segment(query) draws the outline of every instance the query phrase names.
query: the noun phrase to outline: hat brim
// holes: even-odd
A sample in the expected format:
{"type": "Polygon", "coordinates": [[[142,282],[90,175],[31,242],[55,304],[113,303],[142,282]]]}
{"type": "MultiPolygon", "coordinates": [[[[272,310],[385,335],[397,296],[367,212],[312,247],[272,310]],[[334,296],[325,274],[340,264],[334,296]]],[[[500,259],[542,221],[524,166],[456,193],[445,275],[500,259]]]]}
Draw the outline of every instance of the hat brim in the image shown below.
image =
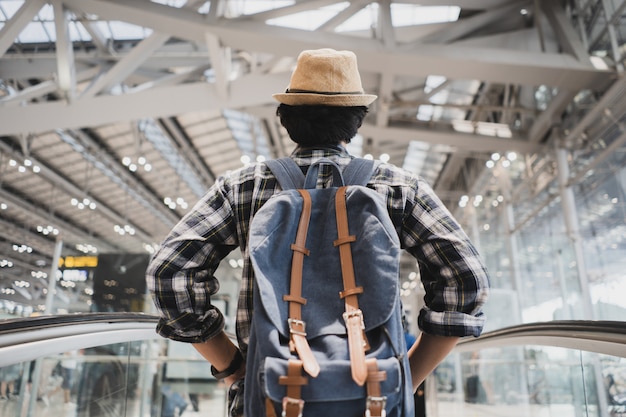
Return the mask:
{"type": "Polygon", "coordinates": [[[377,99],[377,95],[361,94],[326,94],[304,93],[279,93],[277,94],[273,94],[273,98],[277,100],[278,102],[289,105],[315,105],[338,106],[344,106],[349,107],[358,106],[367,106],[377,99]]]}

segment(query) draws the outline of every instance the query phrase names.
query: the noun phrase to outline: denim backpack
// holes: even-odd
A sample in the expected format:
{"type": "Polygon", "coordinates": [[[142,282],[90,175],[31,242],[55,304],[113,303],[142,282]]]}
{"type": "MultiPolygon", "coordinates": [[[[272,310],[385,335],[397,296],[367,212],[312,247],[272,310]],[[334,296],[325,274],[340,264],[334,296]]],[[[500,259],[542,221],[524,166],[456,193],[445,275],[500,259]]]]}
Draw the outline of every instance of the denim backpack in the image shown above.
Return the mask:
{"type": "Polygon", "coordinates": [[[400,245],[397,233],[387,211],[385,197],[366,186],[374,170],[374,161],[356,158],[343,171],[332,161],[323,159],[311,165],[305,177],[296,163],[288,157],[266,162],[282,189],[260,208],[253,218],[249,233],[249,251],[256,278],[254,289],[254,308],[247,358],[244,401],[245,417],[301,416],[382,417],[414,416],[412,385],[402,325],[402,311],[399,293],[399,269],[400,245]],[[318,173],[322,164],[331,166],[333,183],[329,188],[315,189],[318,173]]]}

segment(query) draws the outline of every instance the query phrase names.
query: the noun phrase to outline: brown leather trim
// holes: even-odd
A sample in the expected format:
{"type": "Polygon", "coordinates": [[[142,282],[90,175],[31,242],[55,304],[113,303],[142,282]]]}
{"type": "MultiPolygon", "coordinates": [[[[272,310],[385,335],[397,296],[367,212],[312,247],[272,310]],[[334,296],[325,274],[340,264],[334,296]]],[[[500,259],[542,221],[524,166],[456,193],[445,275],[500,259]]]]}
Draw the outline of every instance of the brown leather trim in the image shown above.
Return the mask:
{"type": "Polygon", "coordinates": [[[380,382],[386,380],[386,372],[378,370],[376,358],[370,358],[366,360],[368,372],[367,383],[367,394],[368,394],[366,406],[369,412],[368,416],[375,417],[379,417],[384,415],[386,398],[382,397],[381,392],[380,382]]]}
{"type": "Polygon", "coordinates": [[[300,188],[298,191],[303,200],[302,210],[296,235],[295,242],[290,246],[293,252],[290,285],[290,293],[283,296],[284,300],[289,302],[289,310],[290,350],[296,352],[303,363],[304,370],[311,376],[316,377],[320,371],[320,367],[311,350],[306,337],[306,326],[302,319],[301,309],[302,305],[306,304],[306,299],[302,297],[302,287],[304,256],[309,254],[309,250],[306,247],[306,241],[310,219],[312,202],[309,192],[300,188]]]}
{"type": "Polygon", "coordinates": [[[279,377],[279,384],[286,385],[286,395],[283,399],[283,415],[286,417],[297,417],[301,416],[304,403],[301,397],[301,386],[308,384],[308,379],[302,375],[303,363],[301,360],[290,359],[288,362],[288,375],[279,377]]]}
{"type": "Polygon", "coordinates": [[[338,237],[335,244],[339,249],[344,290],[339,295],[344,299],[345,307],[344,320],[346,324],[352,375],[353,380],[360,386],[364,385],[367,378],[367,369],[365,363],[365,355],[368,345],[364,330],[363,314],[359,308],[357,294],[362,293],[362,288],[356,286],[353,262],[350,243],[356,241],[356,237],[349,234],[348,220],[346,202],[346,194],[347,186],[338,188],[335,198],[335,206],[338,237]]]}
{"type": "Polygon", "coordinates": [[[266,398],[265,401],[265,403],[266,417],[277,417],[274,406],[270,398],[266,398]]]}

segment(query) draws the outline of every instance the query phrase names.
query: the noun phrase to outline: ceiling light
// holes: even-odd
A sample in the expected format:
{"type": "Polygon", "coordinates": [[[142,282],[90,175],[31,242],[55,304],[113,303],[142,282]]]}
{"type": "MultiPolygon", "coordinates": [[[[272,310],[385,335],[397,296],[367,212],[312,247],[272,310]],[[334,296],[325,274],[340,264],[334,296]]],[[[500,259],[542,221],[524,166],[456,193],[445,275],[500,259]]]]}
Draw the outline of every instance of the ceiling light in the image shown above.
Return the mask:
{"type": "Polygon", "coordinates": [[[94,246],[90,244],[77,244],[76,247],[76,249],[84,253],[97,253],[97,248],[94,246]]]}
{"type": "Polygon", "coordinates": [[[156,250],[154,246],[150,244],[144,242],[143,247],[148,253],[153,254],[157,251],[156,250]]]}
{"type": "Polygon", "coordinates": [[[131,226],[127,224],[123,226],[117,225],[117,223],[114,227],[114,231],[121,235],[127,235],[125,234],[133,235],[136,233],[135,229],[131,226]]]}
{"type": "Polygon", "coordinates": [[[45,235],[53,234],[55,236],[59,234],[59,230],[53,226],[49,225],[44,227],[40,225],[36,227],[37,232],[41,233],[45,235]]]}
{"type": "Polygon", "coordinates": [[[19,252],[17,253],[22,253],[26,252],[27,253],[32,253],[33,250],[32,247],[28,246],[24,244],[20,245],[14,244],[12,247],[14,251],[19,252]]]}
{"type": "Polygon", "coordinates": [[[182,208],[184,210],[188,208],[188,203],[181,197],[177,197],[175,200],[169,197],[165,197],[163,201],[165,205],[169,207],[170,209],[174,210],[178,207],[182,208]]]}
{"type": "Polygon", "coordinates": [[[70,201],[71,205],[76,207],[81,210],[85,208],[88,208],[92,210],[95,210],[97,206],[96,203],[85,197],[80,202],[77,198],[72,198],[70,201]]]}

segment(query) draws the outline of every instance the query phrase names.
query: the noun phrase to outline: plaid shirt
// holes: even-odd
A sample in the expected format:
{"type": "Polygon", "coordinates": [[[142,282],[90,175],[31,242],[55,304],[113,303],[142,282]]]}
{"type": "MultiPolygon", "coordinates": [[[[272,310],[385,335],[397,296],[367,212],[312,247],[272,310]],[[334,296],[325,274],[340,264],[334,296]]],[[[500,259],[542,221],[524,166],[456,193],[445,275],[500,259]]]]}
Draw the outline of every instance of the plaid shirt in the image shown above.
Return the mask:
{"type": "MultiPolygon", "coordinates": [[[[244,263],[236,319],[237,335],[240,348],[246,353],[252,309],[252,295],[254,276],[248,252],[247,239],[251,219],[263,204],[280,189],[274,177],[263,162],[244,167],[220,177],[193,209],[173,228],[151,260],[147,272],[148,287],[161,317],[157,330],[162,336],[180,341],[196,343],[210,339],[222,331],[225,323],[222,313],[212,305],[210,297],[219,291],[219,283],[214,274],[221,260],[238,246],[243,255],[244,263]]],[[[421,330],[430,334],[446,336],[479,336],[485,321],[481,309],[488,296],[489,286],[486,270],[475,249],[461,228],[431,189],[421,178],[390,164],[381,163],[367,186],[386,196],[387,206],[403,248],[417,259],[426,294],[425,303],[418,320],[421,330]]],[[[321,149],[296,149],[291,157],[304,169],[321,157],[327,157],[343,167],[353,159],[341,146],[321,149]]],[[[317,188],[327,186],[330,181],[330,174],[322,169],[317,188]]]]}

